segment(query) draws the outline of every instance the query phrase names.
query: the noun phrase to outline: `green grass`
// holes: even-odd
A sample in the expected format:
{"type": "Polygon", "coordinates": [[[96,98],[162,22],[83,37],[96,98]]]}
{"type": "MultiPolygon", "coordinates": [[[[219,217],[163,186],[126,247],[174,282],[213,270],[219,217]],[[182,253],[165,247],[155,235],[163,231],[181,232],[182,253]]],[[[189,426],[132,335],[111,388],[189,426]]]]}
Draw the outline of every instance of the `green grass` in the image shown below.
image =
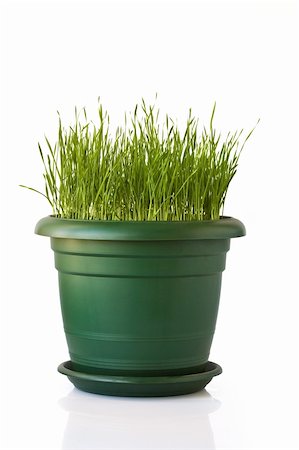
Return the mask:
{"type": "Polygon", "coordinates": [[[159,111],[153,106],[147,106],[143,100],[128,120],[112,134],[109,127],[109,117],[100,104],[98,110],[98,125],[88,121],[85,108],[81,114],[76,113],[74,126],[64,127],[59,116],[59,121],[57,142],[53,145],[46,139],[46,152],[38,145],[44,168],[45,193],[29,188],[45,196],[51,205],[54,215],[63,218],[98,220],[155,221],[216,220],[222,213],[229,185],[236,172],[241,151],[253,130],[240,142],[242,131],[228,134],[223,141],[213,126],[215,106],[212,111],[209,127],[199,131],[198,122],[190,111],[183,132],[167,115],[162,126],[158,119],[159,111]]]}

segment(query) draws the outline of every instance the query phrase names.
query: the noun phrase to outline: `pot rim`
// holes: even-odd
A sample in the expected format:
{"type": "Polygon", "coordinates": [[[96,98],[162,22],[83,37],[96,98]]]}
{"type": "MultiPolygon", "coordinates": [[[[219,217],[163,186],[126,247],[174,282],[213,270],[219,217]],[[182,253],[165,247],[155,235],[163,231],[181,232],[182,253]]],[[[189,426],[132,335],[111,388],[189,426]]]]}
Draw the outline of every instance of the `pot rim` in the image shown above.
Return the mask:
{"type": "Polygon", "coordinates": [[[224,216],[217,220],[191,221],[113,221],[66,219],[53,216],[48,216],[43,218],[36,224],[35,231],[36,234],[46,236],[53,238],[61,238],[91,240],[130,241],[158,241],[216,239],[226,239],[243,236],[247,233],[244,224],[240,221],[232,217],[224,216]]]}

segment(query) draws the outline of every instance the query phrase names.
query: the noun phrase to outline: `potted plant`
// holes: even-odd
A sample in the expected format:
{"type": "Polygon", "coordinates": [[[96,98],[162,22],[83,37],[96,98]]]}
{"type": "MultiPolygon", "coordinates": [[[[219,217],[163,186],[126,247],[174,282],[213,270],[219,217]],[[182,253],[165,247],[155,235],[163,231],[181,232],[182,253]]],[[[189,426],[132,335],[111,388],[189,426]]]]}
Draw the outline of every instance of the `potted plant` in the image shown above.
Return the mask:
{"type": "Polygon", "coordinates": [[[88,392],[132,396],[159,396],[191,393],[204,388],[214,376],[221,373],[221,367],[208,359],[217,317],[222,273],[231,238],[245,235],[244,225],[236,219],[222,215],[227,190],[236,170],[241,151],[251,132],[240,145],[241,132],[229,133],[222,142],[213,127],[214,105],[208,129],[198,130],[198,123],[190,112],[183,133],[167,115],[162,129],[159,125],[158,112],[153,105],[148,108],[143,100],[123,126],[112,133],[109,128],[109,117],[99,104],[99,125],[88,122],[85,109],[82,116],[76,112],[74,126],[64,128],[59,117],[58,138],[54,146],[46,139],[47,155],[39,148],[44,167],[45,190],[43,194],[52,206],[53,214],[38,221],[35,232],[40,235],[49,236],[55,256],[55,266],[58,271],[61,307],[70,360],[57,367],[78,388],[88,392]]]}

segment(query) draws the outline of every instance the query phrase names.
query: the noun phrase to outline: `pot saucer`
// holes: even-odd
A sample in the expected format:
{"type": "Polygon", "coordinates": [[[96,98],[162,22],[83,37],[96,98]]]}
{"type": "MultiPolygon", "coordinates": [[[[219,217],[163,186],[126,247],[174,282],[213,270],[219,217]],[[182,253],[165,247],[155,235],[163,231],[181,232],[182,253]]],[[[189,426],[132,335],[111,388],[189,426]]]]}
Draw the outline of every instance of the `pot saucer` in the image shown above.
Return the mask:
{"type": "Polygon", "coordinates": [[[67,361],[59,365],[58,370],[62,374],[66,375],[76,388],[91,393],[117,396],[140,397],[171,396],[189,394],[204,389],[207,384],[211,381],[213,377],[219,375],[222,371],[221,367],[217,364],[212,362],[208,362],[204,371],[187,375],[155,376],[125,376],[101,374],[91,374],[72,370],[72,361],[67,361]]]}

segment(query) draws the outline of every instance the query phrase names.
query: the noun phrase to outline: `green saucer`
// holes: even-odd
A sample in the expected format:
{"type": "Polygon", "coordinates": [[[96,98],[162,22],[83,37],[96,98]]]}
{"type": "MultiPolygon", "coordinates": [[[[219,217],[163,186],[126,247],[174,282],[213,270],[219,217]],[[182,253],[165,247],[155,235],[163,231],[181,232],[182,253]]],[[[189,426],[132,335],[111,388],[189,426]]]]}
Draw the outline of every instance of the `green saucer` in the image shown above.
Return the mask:
{"type": "Polygon", "coordinates": [[[219,375],[222,371],[221,367],[215,363],[211,362],[207,363],[204,371],[187,375],[157,376],[119,376],[103,374],[91,374],[72,370],[72,361],[67,361],[59,365],[58,370],[62,374],[66,375],[76,388],[91,393],[117,396],[142,397],[167,396],[181,395],[193,393],[203,389],[211,381],[213,377],[219,375]]]}

